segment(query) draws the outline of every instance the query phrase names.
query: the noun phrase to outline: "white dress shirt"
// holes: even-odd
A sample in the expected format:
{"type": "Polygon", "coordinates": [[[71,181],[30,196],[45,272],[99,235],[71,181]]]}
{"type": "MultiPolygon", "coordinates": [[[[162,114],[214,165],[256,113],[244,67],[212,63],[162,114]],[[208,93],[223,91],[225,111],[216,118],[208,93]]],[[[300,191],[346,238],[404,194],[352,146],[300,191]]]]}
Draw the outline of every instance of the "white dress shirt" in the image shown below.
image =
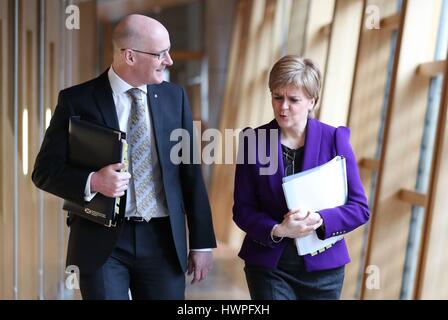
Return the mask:
{"type": "MultiPolygon", "coordinates": [[[[108,72],[109,81],[111,86],[119,124],[120,131],[128,133],[128,131],[132,99],[127,91],[133,87],[122,79],[116,74],[111,66],[108,72]]],[[[147,111],[145,114],[147,123],[151,133],[151,137],[150,141],[152,157],[152,163],[156,197],[155,198],[157,209],[156,214],[151,217],[155,218],[168,216],[168,211],[166,203],[166,199],[161,178],[161,174],[154,136],[151,126],[151,120],[149,113],[147,98],[147,86],[145,85],[138,87],[141,91],[142,97],[147,111]]],[[[136,207],[136,202],[132,176],[131,178],[127,189],[126,206],[126,217],[137,216],[136,207]]],[[[87,180],[85,191],[85,200],[89,201],[94,197],[96,193],[91,193],[90,187],[91,173],[87,180]]],[[[129,160],[129,171],[132,175],[132,165],[129,160]]],[[[128,148],[127,158],[130,159],[130,148],[128,148]]]]}

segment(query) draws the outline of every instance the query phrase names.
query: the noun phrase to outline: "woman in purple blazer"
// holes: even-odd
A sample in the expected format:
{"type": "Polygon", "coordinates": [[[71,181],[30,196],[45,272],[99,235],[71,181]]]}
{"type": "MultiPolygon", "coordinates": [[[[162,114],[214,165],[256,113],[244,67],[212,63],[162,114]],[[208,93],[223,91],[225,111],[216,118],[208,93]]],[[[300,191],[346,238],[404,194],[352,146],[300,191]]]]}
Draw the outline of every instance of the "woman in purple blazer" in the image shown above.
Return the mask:
{"type": "Polygon", "coordinates": [[[347,248],[344,240],[340,240],[328,249],[315,255],[298,256],[293,238],[304,237],[315,231],[321,240],[334,236],[348,233],[369,220],[369,209],[359,174],[355,157],[349,141],[349,129],[345,127],[332,127],[312,118],[319,96],[321,85],[321,73],[312,61],[295,56],[285,56],[275,63],[270,73],[269,82],[275,119],[269,123],[255,129],[246,129],[241,137],[239,159],[236,167],[234,197],[233,218],[235,222],[246,234],[239,256],[245,260],[245,272],[250,294],[252,299],[276,300],[283,299],[339,299],[343,284],[345,264],[350,262],[347,248]],[[321,165],[333,159],[337,154],[346,158],[348,187],[348,198],[345,205],[310,213],[305,207],[289,212],[282,189],[282,177],[321,165]]]}

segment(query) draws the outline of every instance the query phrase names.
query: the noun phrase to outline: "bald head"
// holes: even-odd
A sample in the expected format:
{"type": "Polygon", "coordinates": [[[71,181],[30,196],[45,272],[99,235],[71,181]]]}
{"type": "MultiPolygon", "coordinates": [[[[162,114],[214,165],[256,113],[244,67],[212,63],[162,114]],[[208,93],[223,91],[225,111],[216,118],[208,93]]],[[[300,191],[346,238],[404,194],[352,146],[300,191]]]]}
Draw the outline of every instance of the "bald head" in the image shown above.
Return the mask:
{"type": "Polygon", "coordinates": [[[158,21],[152,18],[143,15],[133,14],[123,18],[114,29],[112,40],[113,40],[114,50],[119,50],[123,48],[139,48],[143,44],[151,45],[159,37],[164,34],[168,34],[168,32],[164,26],[158,21]]]}
{"type": "Polygon", "coordinates": [[[161,83],[164,79],[164,73],[165,69],[173,64],[169,51],[171,47],[168,30],[161,23],[154,19],[141,15],[134,14],[124,17],[115,28],[113,34],[113,44],[114,50],[112,68],[118,76],[132,86],[137,87],[147,84],[154,84],[161,83]]]}

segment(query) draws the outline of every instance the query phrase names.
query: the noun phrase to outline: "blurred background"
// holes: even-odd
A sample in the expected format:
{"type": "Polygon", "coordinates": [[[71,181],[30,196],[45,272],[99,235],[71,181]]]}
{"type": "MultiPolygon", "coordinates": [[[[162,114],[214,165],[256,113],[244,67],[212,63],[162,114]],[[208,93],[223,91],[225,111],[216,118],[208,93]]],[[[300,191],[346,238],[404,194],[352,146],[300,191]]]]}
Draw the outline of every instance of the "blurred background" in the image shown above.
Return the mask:
{"type": "MultiPolygon", "coordinates": [[[[371,210],[370,222],[346,236],[352,261],[347,268],[342,299],[448,299],[448,197],[443,195],[448,186],[448,143],[447,113],[448,103],[448,0],[100,0],[0,0],[0,299],[79,299],[79,291],[66,289],[65,254],[68,231],[61,200],[34,188],[30,176],[44,133],[56,105],[58,91],[97,76],[110,66],[112,57],[111,33],[119,19],[130,13],[144,14],[160,20],[170,32],[174,64],[166,75],[169,80],[183,85],[187,90],[199,134],[210,127],[223,130],[258,126],[273,119],[267,77],[273,63],[284,54],[297,54],[313,59],[323,72],[324,80],[317,118],[333,126],[348,125],[371,210]]],[[[201,284],[187,287],[187,299],[249,299],[242,261],[236,256],[244,234],[232,222],[234,164],[225,164],[224,145],[236,140],[233,136],[218,141],[217,163],[202,165],[212,207],[218,247],[214,252],[215,264],[211,276],[201,284]]]]}

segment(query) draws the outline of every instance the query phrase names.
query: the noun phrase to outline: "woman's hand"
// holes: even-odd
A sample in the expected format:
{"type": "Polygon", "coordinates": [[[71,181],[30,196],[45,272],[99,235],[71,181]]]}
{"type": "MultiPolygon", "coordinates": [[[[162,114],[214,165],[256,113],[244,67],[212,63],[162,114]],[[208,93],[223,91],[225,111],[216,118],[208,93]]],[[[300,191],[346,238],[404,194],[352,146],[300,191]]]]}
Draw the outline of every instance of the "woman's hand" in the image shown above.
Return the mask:
{"type": "Polygon", "coordinates": [[[303,208],[301,209],[293,210],[285,214],[284,218],[281,224],[276,227],[273,233],[274,236],[281,237],[298,238],[307,236],[310,234],[322,225],[323,221],[319,213],[308,210],[303,208]]]}

